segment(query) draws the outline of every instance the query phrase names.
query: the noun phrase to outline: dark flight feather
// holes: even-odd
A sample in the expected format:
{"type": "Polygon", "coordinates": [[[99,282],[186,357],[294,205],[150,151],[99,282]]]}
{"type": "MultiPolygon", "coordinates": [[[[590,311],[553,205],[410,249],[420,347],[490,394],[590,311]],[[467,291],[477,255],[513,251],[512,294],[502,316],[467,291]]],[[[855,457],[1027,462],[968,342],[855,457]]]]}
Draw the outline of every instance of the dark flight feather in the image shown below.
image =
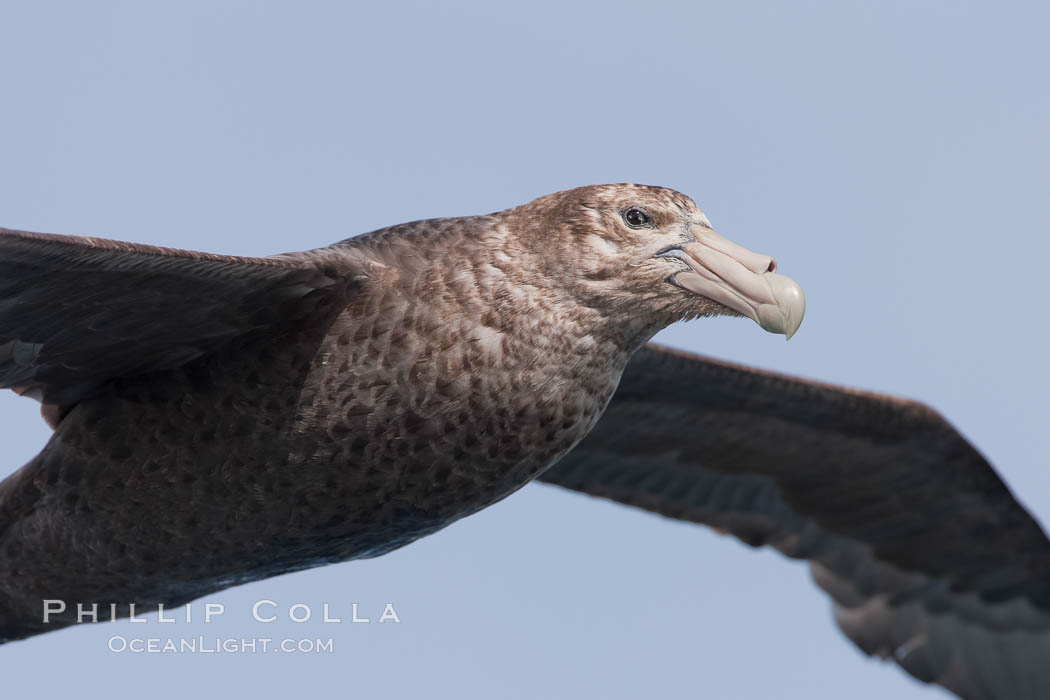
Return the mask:
{"type": "Polygon", "coordinates": [[[92,238],[33,233],[0,229],[0,388],[10,388],[48,404],[69,406],[109,379],[176,367],[214,351],[232,338],[280,322],[305,311],[320,292],[335,284],[311,257],[293,255],[271,258],[249,258],[209,254],[92,238]]]}
{"type": "Polygon", "coordinates": [[[984,458],[936,412],[918,403],[755,370],[650,345],[635,355],[600,423],[575,450],[538,479],[672,517],[713,526],[753,546],[771,545],[790,557],[810,560],[815,580],[833,597],[837,624],[865,651],[894,660],[920,680],[937,683],[970,700],[1050,698],[1050,567],[1050,543],[1039,526],[1013,496],[984,458]]]}

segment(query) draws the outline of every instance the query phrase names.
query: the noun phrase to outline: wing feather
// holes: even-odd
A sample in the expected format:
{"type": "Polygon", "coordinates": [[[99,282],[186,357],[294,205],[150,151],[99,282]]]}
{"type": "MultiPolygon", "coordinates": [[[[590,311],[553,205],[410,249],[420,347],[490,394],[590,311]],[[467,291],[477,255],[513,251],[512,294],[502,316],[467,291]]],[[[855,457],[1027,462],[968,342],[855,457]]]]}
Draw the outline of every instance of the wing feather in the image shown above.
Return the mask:
{"type": "Polygon", "coordinates": [[[300,315],[326,300],[325,292],[338,282],[317,251],[266,258],[234,257],[99,239],[0,229],[0,385],[59,409],[71,405],[110,379],[175,367],[214,350],[232,338],[300,315]]]}
{"type": "Polygon", "coordinates": [[[920,680],[941,685],[964,698],[975,700],[1031,700],[1050,698],[1050,543],[1037,523],[1014,497],[986,460],[938,414],[923,404],[763,372],[651,346],[638,353],[622,377],[620,388],[594,431],[541,480],[644,508],[667,516],[712,525],[754,546],[771,545],[790,557],[809,559],[816,582],[832,596],[837,624],[864,652],[892,659],[920,680]]]}

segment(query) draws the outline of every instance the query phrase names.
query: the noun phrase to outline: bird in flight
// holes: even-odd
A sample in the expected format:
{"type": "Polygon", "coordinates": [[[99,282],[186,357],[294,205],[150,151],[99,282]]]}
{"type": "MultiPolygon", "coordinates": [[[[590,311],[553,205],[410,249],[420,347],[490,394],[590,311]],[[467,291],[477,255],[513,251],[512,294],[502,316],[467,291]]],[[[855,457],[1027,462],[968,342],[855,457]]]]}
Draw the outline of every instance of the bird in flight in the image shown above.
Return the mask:
{"type": "Polygon", "coordinates": [[[378,556],[446,527],[538,480],[709,526],[810,562],[816,582],[832,597],[837,624],[863,651],[893,660],[920,680],[940,684],[962,698],[1026,700],[1050,695],[1050,541],[985,460],[944,420],[923,404],[754,370],[646,344],[655,333],[677,321],[724,315],[748,316],[766,330],[790,337],[803,321],[804,299],[799,285],[778,272],[774,261],[719,236],[693,200],[667,188],[622,184],[579,187],[489,215],[419,221],[380,229],[327,247],[262,258],[232,257],[91,238],[0,230],[0,386],[37,400],[53,434],[41,453],[0,484],[0,641],[15,640],[76,623],[77,604],[117,611],[171,608],[228,586],[329,563],[378,556]],[[41,615],[45,600],[68,603],[61,613],[41,615]]]}

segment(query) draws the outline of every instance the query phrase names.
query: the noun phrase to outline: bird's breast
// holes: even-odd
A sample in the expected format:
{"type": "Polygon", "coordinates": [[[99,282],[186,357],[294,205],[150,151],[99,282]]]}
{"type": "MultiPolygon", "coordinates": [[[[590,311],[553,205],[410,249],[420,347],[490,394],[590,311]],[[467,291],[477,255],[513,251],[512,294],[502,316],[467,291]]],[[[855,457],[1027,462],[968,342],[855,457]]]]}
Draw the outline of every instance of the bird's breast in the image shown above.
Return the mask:
{"type": "Polygon", "coordinates": [[[434,329],[428,334],[414,332],[410,318],[379,335],[361,333],[352,317],[332,334],[308,378],[296,423],[297,439],[304,443],[304,465],[324,474],[333,505],[344,508],[350,518],[402,539],[413,533],[426,534],[504,497],[530,481],[572,448],[594,425],[614,391],[622,367],[595,358],[564,355],[544,358],[503,341],[493,329],[470,332],[434,329]],[[363,345],[352,340],[363,335],[368,339],[363,345]]]}

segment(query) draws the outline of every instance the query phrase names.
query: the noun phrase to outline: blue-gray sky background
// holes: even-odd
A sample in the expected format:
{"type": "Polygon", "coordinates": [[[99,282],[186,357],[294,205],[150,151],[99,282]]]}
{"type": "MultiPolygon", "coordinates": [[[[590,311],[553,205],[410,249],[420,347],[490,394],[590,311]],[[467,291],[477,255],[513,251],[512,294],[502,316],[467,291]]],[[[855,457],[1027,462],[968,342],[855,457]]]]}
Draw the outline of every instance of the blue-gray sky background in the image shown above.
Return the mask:
{"type": "MultiPolygon", "coordinates": [[[[768,368],[923,399],[938,408],[986,454],[1043,524],[1050,518],[1050,476],[1046,455],[1050,153],[1046,5],[960,2],[518,3],[19,2],[0,0],[0,225],[250,255],[314,247],[394,222],[495,211],[552,191],[589,183],[631,181],[671,186],[694,197],[725,236],[774,257],[808,292],[808,319],[790,344],[738,318],[696,322],[660,334],[664,343],[768,368]]],[[[205,625],[101,625],[64,631],[0,648],[4,696],[177,697],[235,692],[239,696],[603,697],[933,699],[944,693],[918,685],[892,666],[866,659],[834,628],[827,598],[811,583],[807,567],[692,526],[535,484],[437,535],[377,560],[337,565],[245,586],[208,598],[228,608],[221,622],[205,625]],[[335,655],[129,655],[105,650],[111,634],[144,634],[334,637],[335,655]],[[377,612],[393,601],[401,625],[252,624],[248,608],[260,598],[377,612]]],[[[4,474],[28,460],[48,439],[34,402],[0,395],[4,474]]]]}

